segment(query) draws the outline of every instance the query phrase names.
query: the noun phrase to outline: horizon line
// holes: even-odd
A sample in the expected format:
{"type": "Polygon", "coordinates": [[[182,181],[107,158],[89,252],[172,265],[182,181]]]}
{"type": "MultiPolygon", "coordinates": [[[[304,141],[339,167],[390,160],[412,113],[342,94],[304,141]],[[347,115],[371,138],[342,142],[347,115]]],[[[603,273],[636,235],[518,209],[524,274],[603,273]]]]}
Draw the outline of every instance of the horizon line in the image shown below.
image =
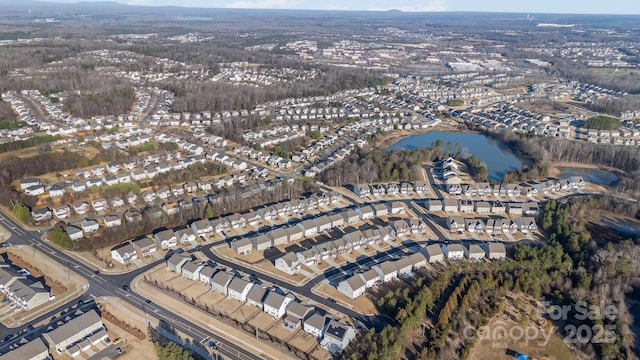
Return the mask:
{"type": "Polygon", "coordinates": [[[313,11],[336,12],[363,12],[382,13],[391,12],[399,14],[424,14],[465,13],[474,14],[472,13],[493,14],[520,14],[543,15],[570,15],[633,16],[640,16],[640,13],[613,13],[591,12],[543,12],[521,11],[497,11],[493,10],[489,11],[481,10],[430,10],[422,11],[418,10],[414,11],[394,8],[384,9],[333,9],[311,8],[280,8],[222,7],[218,6],[214,7],[173,5],[135,4],[129,4],[117,1],[103,0],[105,1],[61,1],[39,0],[33,0],[32,1],[50,4],[67,5],[71,5],[86,4],[90,5],[95,4],[114,4],[126,6],[142,8],[146,7],[157,8],[205,9],[214,10],[256,10],[279,11],[313,11]]]}

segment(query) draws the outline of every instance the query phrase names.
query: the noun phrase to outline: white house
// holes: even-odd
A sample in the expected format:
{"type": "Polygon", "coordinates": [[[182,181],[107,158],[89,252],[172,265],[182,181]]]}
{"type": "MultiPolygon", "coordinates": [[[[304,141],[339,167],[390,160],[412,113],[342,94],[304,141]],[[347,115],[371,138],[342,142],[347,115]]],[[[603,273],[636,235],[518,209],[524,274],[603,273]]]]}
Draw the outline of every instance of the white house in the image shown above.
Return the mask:
{"type": "Polygon", "coordinates": [[[292,297],[285,296],[278,293],[274,291],[269,291],[264,299],[263,303],[264,303],[263,311],[268,314],[272,315],[275,319],[279,319],[285,314],[287,306],[294,300],[292,297]]]}
{"type": "Polygon", "coordinates": [[[124,265],[126,265],[133,261],[137,259],[137,254],[136,250],[130,242],[126,242],[128,243],[118,245],[111,250],[111,257],[116,261],[124,265]]]}
{"type": "Polygon", "coordinates": [[[178,240],[176,234],[173,230],[169,229],[170,230],[165,230],[155,234],[154,238],[157,244],[164,250],[168,249],[177,245],[178,240]]]}
{"type": "Polygon", "coordinates": [[[228,286],[228,297],[241,301],[245,301],[250,290],[254,283],[243,279],[238,277],[234,277],[231,281],[228,286]]]}
{"type": "Polygon", "coordinates": [[[365,282],[359,273],[354,275],[338,283],[337,290],[344,294],[349,298],[354,299],[364,294],[366,290],[365,282]]]}
{"type": "Polygon", "coordinates": [[[461,244],[455,243],[451,243],[453,244],[442,244],[441,247],[443,254],[449,259],[461,259],[464,257],[465,249],[463,245],[461,244]]]}

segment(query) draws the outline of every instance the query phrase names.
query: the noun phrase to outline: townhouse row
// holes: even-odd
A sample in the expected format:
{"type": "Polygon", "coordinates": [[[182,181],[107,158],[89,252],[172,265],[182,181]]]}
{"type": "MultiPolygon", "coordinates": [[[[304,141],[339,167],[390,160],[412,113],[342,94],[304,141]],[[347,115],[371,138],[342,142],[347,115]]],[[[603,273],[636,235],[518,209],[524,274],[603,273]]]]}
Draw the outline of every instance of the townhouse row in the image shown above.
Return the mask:
{"type": "Polygon", "coordinates": [[[375,264],[369,270],[351,275],[338,283],[336,289],[353,300],[364,294],[369,288],[392,281],[402,276],[410,276],[415,271],[425,267],[429,264],[442,262],[446,259],[455,260],[466,258],[475,261],[480,261],[484,259],[499,260],[506,258],[506,250],[503,244],[498,242],[489,242],[491,243],[462,245],[458,243],[446,244],[431,244],[421,248],[418,252],[407,255],[395,260],[389,260],[375,264]]]}
{"type": "Polygon", "coordinates": [[[261,251],[265,250],[271,247],[293,242],[303,238],[309,238],[326,231],[347,225],[352,225],[362,221],[376,217],[387,216],[390,214],[401,214],[405,213],[404,206],[399,202],[388,203],[380,203],[373,205],[362,205],[356,208],[350,209],[341,209],[340,211],[330,214],[325,214],[304,220],[294,225],[273,229],[263,234],[255,235],[251,237],[244,237],[233,240],[230,244],[235,253],[242,255],[250,254],[252,250],[261,251]]]}
{"type": "Polygon", "coordinates": [[[539,214],[539,207],[537,202],[512,202],[504,203],[498,200],[492,201],[477,201],[465,199],[458,199],[447,198],[443,199],[436,199],[428,200],[423,204],[429,212],[462,213],[493,214],[502,215],[506,214],[513,215],[535,215],[539,214]]]}
{"type": "Polygon", "coordinates": [[[319,341],[321,346],[333,353],[341,351],[355,338],[355,329],[318,310],[315,306],[304,304],[298,301],[293,293],[285,294],[279,289],[266,288],[255,282],[243,279],[237,272],[232,269],[228,270],[213,264],[192,259],[190,255],[178,252],[167,259],[167,267],[169,271],[179,274],[184,278],[194,281],[199,281],[210,287],[211,291],[223,294],[228,298],[254,306],[271,316],[276,320],[282,319],[284,327],[293,332],[300,327],[319,341]]]}
{"type": "Polygon", "coordinates": [[[357,184],[353,186],[353,191],[356,195],[361,197],[372,196],[381,196],[386,195],[391,196],[395,196],[399,194],[408,195],[412,195],[416,193],[420,195],[430,192],[428,184],[423,181],[416,181],[412,183],[407,182],[383,184],[357,184]]]}

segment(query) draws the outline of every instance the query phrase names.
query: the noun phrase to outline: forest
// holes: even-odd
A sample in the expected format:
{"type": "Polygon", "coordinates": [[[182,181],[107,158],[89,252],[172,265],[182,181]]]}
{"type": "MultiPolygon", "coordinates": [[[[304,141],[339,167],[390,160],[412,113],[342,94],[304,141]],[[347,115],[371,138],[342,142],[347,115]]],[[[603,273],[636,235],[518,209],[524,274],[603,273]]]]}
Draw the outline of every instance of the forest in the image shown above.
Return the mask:
{"type": "MultiPolygon", "coordinates": [[[[378,333],[374,328],[364,333],[340,356],[344,359],[391,359],[407,357],[421,359],[466,359],[475,342],[464,337],[463,329],[469,325],[476,328],[485,324],[493,316],[504,310],[504,299],[507,294],[526,293],[538,299],[547,299],[551,304],[568,305],[581,301],[591,304],[605,298],[618,309],[618,317],[614,319],[598,319],[582,321],[588,325],[610,325],[616,329],[613,342],[577,344],[579,351],[589,358],[604,359],[632,359],[635,346],[629,337],[632,318],[624,298],[631,288],[638,286],[640,247],[636,240],[626,240],[615,243],[597,243],[585,228],[585,216],[594,205],[590,200],[572,200],[566,205],[552,200],[545,205],[543,213],[543,228],[550,240],[547,244],[534,246],[518,243],[509,254],[511,259],[502,262],[449,264],[437,273],[420,273],[410,282],[399,280],[387,293],[371,294],[380,312],[394,320],[378,333]]],[[[578,313],[572,311],[566,322],[554,324],[560,327],[560,336],[568,336],[565,325],[575,323],[578,313]]]]}

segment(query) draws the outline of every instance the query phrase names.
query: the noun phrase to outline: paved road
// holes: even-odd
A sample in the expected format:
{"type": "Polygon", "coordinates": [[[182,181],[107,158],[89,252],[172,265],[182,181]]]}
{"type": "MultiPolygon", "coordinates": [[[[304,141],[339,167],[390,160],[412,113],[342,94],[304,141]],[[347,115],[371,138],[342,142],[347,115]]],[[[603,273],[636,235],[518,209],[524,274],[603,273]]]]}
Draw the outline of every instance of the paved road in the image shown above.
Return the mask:
{"type": "MultiPolygon", "coordinates": [[[[10,243],[14,245],[27,245],[36,246],[42,253],[67,266],[75,272],[86,278],[89,283],[89,289],[81,296],[79,300],[88,301],[99,296],[113,296],[121,299],[136,308],[144,309],[149,315],[162,321],[177,330],[198,341],[208,337],[220,343],[219,354],[226,358],[235,359],[262,359],[263,357],[254,354],[244,348],[239,344],[227,340],[205,329],[176,315],[167,309],[152,303],[148,304],[145,299],[131,291],[124,291],[121,286],[129,285],[135,277],[164,261],[160,260],[128,273],[119,275],[110,275],[96,274],[94,269],[38,239],[40,235],[38,231],[27,231],[9,217],[2,215],[0,219],[0,223],[12,233],[10,243]]],[[[69,308],[68,303],[44,314],[29,323],[36,323],[47,319],[69,308]]],[[[10,329],[0,324],[0,339],[4,339],[6,336],[17,333],[25,329],[27,325],[10,329]]]]}

